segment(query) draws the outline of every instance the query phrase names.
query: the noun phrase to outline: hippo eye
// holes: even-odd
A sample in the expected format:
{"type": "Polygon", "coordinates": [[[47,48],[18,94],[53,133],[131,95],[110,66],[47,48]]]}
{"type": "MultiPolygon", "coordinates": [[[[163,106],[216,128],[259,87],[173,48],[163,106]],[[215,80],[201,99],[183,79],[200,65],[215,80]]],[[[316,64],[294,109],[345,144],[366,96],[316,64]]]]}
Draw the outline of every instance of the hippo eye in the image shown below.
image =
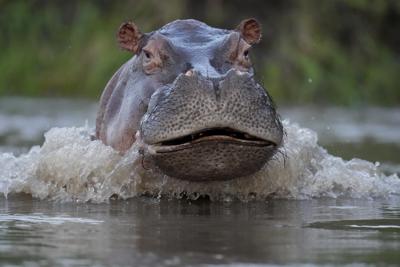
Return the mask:
{"type": "Polygon", "coordinates": [[[247,58],[249,54],[249,50],[245,50],[243,53],[244,57],[246,57],[247,58]]]}
{"type": "Polygon", "coordinates": [[[145,50],[143,50],[143,52],[145,56],[146,59],[150,59],[152,56],[152,55],[149,51],[145,50]]]}

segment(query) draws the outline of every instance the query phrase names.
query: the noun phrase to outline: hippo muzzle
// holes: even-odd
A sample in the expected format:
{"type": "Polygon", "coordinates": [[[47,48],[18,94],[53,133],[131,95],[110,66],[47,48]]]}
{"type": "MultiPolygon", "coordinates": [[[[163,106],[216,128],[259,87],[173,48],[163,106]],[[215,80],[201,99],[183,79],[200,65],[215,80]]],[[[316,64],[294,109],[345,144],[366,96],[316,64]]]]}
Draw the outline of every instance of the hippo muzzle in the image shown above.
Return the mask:
{"type": "Polygon", "coordinates": [[[249,175],[258,171],[275,153],[282,141],[282,128],[271,102],[263,88],[256,83],[249,73],[232,70],[221,78],[206,78],[196,71],[180,76],[169,86],[162,88],[153,95],[150,101],[148,112],[143,118],[140,129],[144,143],[148,145],[148,151],[158,168],[169,176],[194,181],[226,180],[249,175]]]}

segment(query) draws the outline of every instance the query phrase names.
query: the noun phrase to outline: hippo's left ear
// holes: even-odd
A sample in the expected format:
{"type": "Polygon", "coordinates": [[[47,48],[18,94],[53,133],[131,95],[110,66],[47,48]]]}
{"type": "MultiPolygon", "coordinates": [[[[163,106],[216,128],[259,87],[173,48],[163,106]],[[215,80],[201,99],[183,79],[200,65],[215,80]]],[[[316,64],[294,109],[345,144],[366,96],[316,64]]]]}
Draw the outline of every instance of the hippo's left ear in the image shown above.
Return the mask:
{"type": "Polygon", "coordinates": [[[258,43],[261,39],[261,26],[259,22],[255,19],[253,18],[249,18],[251,19],[246,19],[241,22],[237,27],[237,31],[239,31],[242,37],[248,44],[252,45],[258,43]]]}
{"type": "Polygon", "coordinates": [[[139,42],[141,38],[143,35],[138,28],[133,22],[124,22],[120,27],[117,34],[117,39],[120,47],[125,50],[135,53],[139,50],[139,42]]]}

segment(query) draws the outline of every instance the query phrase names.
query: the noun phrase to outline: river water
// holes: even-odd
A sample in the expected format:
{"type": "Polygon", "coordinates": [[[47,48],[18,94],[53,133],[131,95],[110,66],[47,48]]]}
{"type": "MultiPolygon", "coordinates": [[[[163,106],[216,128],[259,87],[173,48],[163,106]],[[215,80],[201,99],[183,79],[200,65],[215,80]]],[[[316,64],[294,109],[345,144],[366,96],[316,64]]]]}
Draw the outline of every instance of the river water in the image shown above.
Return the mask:
{"type": "Polygon", "coordinates": [[[90,141],[96,109],[96,103],[75,100],[4,98],[0,100],[0,247],[0,266],[267,266],[284,265],[289,266],[374,265],[389,265],[396,266],[400,264],[400,178],[400,109],[367,108],[354,109],[304,107],[283,107],[279,110],[282,116],[287,134],[282,155],[256,175],[235,181],[202,185],[178,181],[143,169],[136,147],[123,156],[97,142],[90,141]]]}

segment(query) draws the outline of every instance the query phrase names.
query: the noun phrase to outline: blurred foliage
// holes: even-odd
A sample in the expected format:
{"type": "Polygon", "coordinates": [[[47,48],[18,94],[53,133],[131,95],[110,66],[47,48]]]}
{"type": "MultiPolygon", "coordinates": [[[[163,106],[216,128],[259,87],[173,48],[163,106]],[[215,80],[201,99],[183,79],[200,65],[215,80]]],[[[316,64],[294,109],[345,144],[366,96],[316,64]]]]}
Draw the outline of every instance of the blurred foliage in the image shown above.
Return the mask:
{"type": "Polygon", "coordinates": [[[207,1],[193,0],[158,1],[154,0],[126,1],[100,1],[0,0],[0,95],[61,96],[78,96],[98,98],[104,86],[116,69],[132,56],[116,47],[115,31],[123,21],[132,20],[145,32],[151,31],[175,19],[182,18],[196,18],[216,27],[233,28],[244,18],[255,17],[263,23],[263,41],[252,54],[258,76],[278,103],[308,103],[354,105],[374,104],[395,105],[400,103],[399,75],[400,71],[400,0],[337,0],[333,1],[305,0],[267,1],[211,0],[207,1]]]}

